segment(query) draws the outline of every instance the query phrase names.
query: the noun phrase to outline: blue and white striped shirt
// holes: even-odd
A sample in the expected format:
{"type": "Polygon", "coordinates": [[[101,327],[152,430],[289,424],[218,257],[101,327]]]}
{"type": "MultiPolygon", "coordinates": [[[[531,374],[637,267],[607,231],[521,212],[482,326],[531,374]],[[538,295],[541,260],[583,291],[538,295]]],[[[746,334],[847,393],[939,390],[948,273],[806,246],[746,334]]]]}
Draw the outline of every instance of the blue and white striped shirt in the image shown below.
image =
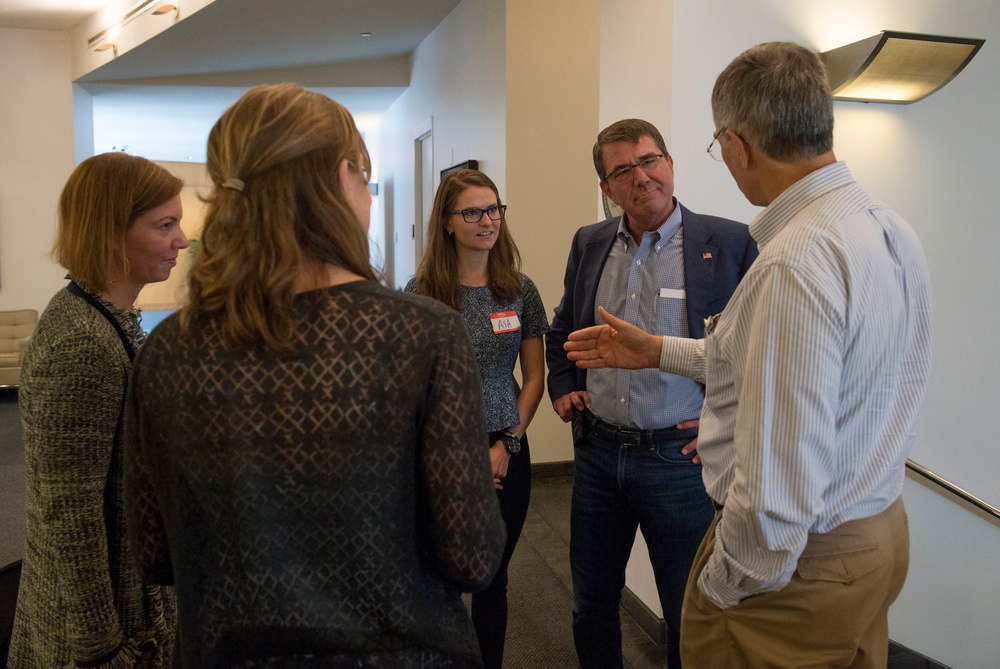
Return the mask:
{"type": "Polygon", "coordinates": [[[809,533],[825,533],[848,521],[872,516],[886,509],[901,494],[904,472],[928,378],[930,357],[930,291],[928,266],[919,240],[906,221],[858,187],[845,164],[834,163],[809,174],[779,195],[749,226],[761,252],[705,341],[707,394],[701,418],[699,445],[706,487],[712,498],[725,504],[715,549],[697,583],[705,595],[720,607],[732,606],[751,594],[782,589],[790,580],[809,533]]]}

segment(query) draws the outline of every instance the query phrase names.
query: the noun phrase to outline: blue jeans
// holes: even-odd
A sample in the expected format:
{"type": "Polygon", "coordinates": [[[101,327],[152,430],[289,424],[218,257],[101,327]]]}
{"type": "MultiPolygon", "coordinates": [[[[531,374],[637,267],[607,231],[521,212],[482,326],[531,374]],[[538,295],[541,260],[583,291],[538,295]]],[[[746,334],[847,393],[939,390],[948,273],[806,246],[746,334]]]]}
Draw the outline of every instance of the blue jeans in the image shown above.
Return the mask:
{"type": "Polygon", "coordinates": [[[701,466],[690,462],[694,454],[682,455],[680,451],[690,438],[664,440],[652,445],[623,445],[593,432],[580,434],[575,441],[574,483],[571,512],[570,559],[574,594],[573,633],[581,668],[610,669],[623,666],[619,609],[626,568],[637,527],[641,528],[648,548],[664,618],[667,624],[668,666],[672,669],[680,668],[679,644],[681,610],[686,582],[697,549],[714,516],[714,508],[703,486],[701,466]]]}

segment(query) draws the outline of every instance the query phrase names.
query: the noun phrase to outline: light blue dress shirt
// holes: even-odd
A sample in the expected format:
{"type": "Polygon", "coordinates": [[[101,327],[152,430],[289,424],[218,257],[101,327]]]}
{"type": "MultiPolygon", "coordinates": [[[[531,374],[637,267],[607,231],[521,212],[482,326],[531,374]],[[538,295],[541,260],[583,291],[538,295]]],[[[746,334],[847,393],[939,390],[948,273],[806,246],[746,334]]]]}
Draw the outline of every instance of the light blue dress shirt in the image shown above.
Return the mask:
{"type": "MultiPolygon", "coordinates": [[[[627,229],[625,216],[621,217],[617,235],[600,278],[595,301],[595,322],[601,322],[596,310],[600,306],[610,313],[654,334],[688,337],[688,328],[685,292],[682,218],[680,206],[675,206],[674,211],[657,230],[644,233],[638,246],[627,229]]],[[[638,370],[594,369],[587,373],[587,388],[594,414],[604,420],[618,425],[649,430],[672,427],[684,420],[698,418],[704,397],[702,386],[691,379],[653,369],[638,370]]]]}

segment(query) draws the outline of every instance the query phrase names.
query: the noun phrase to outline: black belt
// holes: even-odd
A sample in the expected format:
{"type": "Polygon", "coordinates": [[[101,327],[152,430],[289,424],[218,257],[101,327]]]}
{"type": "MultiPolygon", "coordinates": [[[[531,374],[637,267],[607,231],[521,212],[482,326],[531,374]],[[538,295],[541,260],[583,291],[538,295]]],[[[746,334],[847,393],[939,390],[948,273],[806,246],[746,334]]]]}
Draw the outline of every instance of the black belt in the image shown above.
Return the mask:
{"type": "Polygon", "coordinates": [[[591,411],[587,410],[582,415],[586,428],[606,439],[622,445],[641,446],[652,446],[664,441],[686,439],[692,439],[698,436],[698,428],[679,429],[675,427],[652,430],[642,430],[635,428],[628,428],[609,423],[597,417],[591,411]]]}

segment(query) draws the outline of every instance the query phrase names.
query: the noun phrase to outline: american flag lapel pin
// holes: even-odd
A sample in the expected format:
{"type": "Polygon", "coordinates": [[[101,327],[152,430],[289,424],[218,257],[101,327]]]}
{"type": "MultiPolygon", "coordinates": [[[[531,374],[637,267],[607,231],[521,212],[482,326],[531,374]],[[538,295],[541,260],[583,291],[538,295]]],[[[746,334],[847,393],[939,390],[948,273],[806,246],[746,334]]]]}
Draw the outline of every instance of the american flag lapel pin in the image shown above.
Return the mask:
{"type": "Polygon", "coordinates": [[[704,252],[702,255],[703,259],[707,260],[708,259],[712,259],[713,256],[711,252],[704,252]]]}

